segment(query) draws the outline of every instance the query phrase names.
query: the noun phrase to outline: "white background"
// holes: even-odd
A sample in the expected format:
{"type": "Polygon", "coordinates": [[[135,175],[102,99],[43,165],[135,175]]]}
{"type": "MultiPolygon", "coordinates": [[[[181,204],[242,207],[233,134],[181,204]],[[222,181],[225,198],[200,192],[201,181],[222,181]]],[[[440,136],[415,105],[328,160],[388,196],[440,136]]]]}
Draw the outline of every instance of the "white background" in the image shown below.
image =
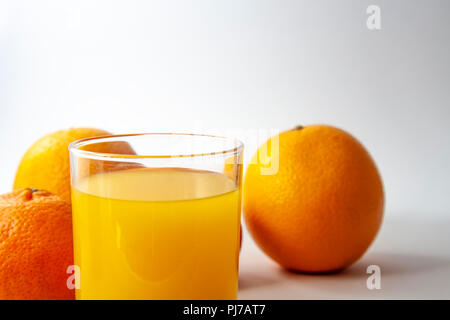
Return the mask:
{"type": "MultiPolygon", "coordinates": [[[[450,1],[380,1],[220,0],[210,1],[23,1],[1,0],[0,5],[0,145],[2,152],[0,170],[0,193],[10,191],[20,157],[34,141],[46,133],[63,128],[79,126],[95,126],[117,133],[136,132],[225,130],[231,134],[250,129],[288,129],[299,124],[327,123],[346,129],[362,141],[376,160],[384,180],[386,192],[386,220],[418,219],[423,220],[450,218],[450,103],[450,1]],[[366,28],[366,8],[371,3],[381,7],[381,31],[371,31],[366,28]]],[[[438,241],[431,246],[437,251],[447,245],[438,241]]],[[[418,243],[422,243],[418,234],[410,236],[418,243]]],[[[256,146],[248,144],[250,154],[256,146]]]]}
{"type": "Polygon", "coordinates": [[[19,160],[27,148],[42,135],[52,131],[73,126],[95,126],[115,132],[194,131],[272,128],[284,130],[299,124],[326,123],[336,125],[350,131],[366,145],[380,168],[386,188],[388,215],[448,215],[450,211],[450,169],[450,58],[450,1],[378,1],[382,15],[382,31],[369,31],[366,26],[366,7],[374,1],[236,1],[2,1],[0,5],[0,147],[2,151],[0,170],[0,192],[9,191],[19,160]]]}

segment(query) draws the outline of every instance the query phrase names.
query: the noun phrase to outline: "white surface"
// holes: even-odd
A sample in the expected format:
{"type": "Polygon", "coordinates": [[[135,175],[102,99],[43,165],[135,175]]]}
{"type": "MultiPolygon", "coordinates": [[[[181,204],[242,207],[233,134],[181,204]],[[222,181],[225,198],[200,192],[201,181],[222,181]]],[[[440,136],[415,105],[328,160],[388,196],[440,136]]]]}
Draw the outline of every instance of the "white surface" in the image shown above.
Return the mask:
{"type": "Polygon", "coordinates": [[[347,269],[339,273],[322,275],[313,275],[288,272],[281,268],[273,262],[258,249],[248,235],[245,239],[240,262],[240,282],[239,299],[450,299],[450,232],[450,220],[444,219],[437,221],[414,219],[392,219],[388,217],[382,227],[381,232],[375,242],[363,258],[347,269]],[[365,272],[369,265],[378,265],[381,270],[381,290],[368,290],[366,284],[367,279],[370,275],[365,272]]]}

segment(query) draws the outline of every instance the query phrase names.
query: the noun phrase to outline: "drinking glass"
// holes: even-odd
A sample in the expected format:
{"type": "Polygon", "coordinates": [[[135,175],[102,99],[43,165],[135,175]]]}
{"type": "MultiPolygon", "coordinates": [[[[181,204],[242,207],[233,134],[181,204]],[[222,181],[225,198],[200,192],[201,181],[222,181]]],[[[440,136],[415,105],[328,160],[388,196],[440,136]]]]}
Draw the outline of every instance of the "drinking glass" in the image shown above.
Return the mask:
{"type": "Polygon", "coordinates": [[[75,269],[80,273],[76,276],[76,299],[236,299],[238,284],[238,264],[240,244],[240,215],[243,143],[235,139],[209,135],[154,133],[103,136],[78,140],[70,145],[72,200],[75,269]]]}

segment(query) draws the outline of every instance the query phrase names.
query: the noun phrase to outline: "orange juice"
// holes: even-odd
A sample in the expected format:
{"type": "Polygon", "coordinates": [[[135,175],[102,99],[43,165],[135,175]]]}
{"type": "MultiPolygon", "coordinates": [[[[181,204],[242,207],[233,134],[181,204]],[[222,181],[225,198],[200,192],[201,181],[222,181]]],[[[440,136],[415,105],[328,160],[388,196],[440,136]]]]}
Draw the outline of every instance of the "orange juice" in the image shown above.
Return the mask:
{"type": "Polygon", "coordinates": [[[177,168],[140,168],[99,174],[80,179],[72,188],[72,194],[75,264],[80,267],[80,289],[75,290],[77,299],[237,299],[240,210],[240,190],[225,174],[177,168]]]}

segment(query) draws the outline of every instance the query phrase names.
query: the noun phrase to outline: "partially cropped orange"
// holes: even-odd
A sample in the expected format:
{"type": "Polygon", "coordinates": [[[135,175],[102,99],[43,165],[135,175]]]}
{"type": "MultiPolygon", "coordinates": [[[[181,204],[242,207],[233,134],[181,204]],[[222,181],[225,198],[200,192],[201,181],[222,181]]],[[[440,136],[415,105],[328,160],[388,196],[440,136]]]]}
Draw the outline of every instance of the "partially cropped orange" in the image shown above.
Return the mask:
{"type": "MultiPolygon", "coordinates": [[[[49,134],[36,141],[27,151],[23,157],[18,167],[14,183],[14,189],[27,188],[36,188],[49,191],[57,195],[70,203],[71,201],[70,178],[70,166],[68,146],[72,142],[80,139],[108,135],[111,133],[103,130],[92,128],[71,128],[64,130],[60,130],[49,134]]],[[[133,154],[131,147],[125,142],[108,143],[98,144],[95,149],[90,151],[109,153],[126,154],[133,154]]],[[[86,167],[93,164],[89,163],[86,167]]]]}
{"type": "Polygon", "coordinates": [[[381,225],[384,205],[384,195],[381,177],[371,156],[357,139],[343,130],[328,125],[312,125],[283,132],[261,146],[248,167],[244,182],[244,217],[248,228],[254,240],[265,253],[282,266],[292,270],[315,273],[336,271],[345,268],[360,258],[372,243],[381,225]],[[271,148],[273,152],[260,152],[271,148]]]}
{"type": "Polygon", "coordinates": [[[68,266],[73,264],[72,227],[71,209],[69,204],[58,197],[46,191],[40,191],[33,189],[22,189],[0,196],[0,299],[74,299],[74,290],[69,290],[66,284],[68,276],[66,272],[68,266]]]}

